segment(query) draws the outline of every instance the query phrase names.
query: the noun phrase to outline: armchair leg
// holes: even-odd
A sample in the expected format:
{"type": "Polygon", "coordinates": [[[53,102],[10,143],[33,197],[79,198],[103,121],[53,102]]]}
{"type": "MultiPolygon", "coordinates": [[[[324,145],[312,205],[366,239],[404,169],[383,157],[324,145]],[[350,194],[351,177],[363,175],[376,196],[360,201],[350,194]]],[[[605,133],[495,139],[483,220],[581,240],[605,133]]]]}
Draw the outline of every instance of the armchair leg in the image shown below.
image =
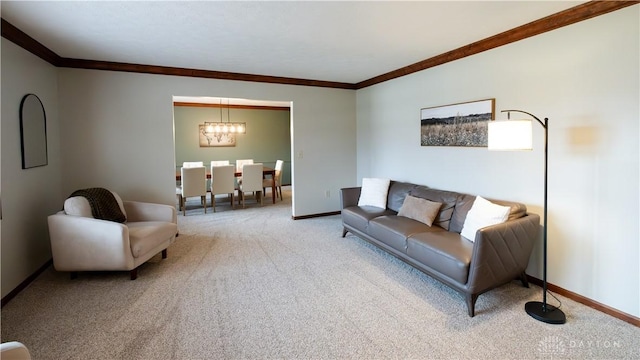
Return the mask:
{"type": "Polygon", "coordinates": [[[137,268],[130,270],[130,279],[132,280],[136,280],[137,278],[137,268]]]}
{"type": "Polygon", "coordinates": [[[167,257],[167,249],[163,249],[165,250],[162,250],[162,259],[166,259],[167,257]]]}
{"type": "Polygon", "coordinates": [[[523,271],[521,275],[520,274],[520,279],[522,283],[523,287],[529,288],[529,285],[528,278],[525,272],[523,271]]]}
{"type": "Polygon", "coordinates": [[[342,235],[343,239],[345,237],[348,231],[346,228],[343,228],[342,235]]]}

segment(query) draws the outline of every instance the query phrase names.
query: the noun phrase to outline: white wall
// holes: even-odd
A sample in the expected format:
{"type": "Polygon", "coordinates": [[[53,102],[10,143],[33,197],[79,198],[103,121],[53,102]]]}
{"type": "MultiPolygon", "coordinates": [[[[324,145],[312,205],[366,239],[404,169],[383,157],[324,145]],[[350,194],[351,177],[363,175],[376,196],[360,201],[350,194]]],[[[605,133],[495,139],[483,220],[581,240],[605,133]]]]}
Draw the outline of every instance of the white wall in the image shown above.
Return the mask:
{"type": "Polygon", "coordinates": [[[292,152],[299,155],[292,159],[293,201],[292,216],[301,216],[339,210],[339,188],[353,183],[356,176],[355,124],[355,91],[246,82],[76,69],[60,69],[60,119],[64,181],[63,192],[69,193],[78,188],[94,186],[107,187],[121,194],[122,198],[175,204],[175,187],[173,109],[172,96],[209,96],[284,101],[292,101],[292,152]],[[330,198],[325,197],[325,190],[330,190],[330,198]]]}
{"type": "Polygon", "coordinates": [[[62,206],[59,128],[58,122],[57,69],[51,65],[3,38],[1,42],[2,110],[2,153],[1,164],[2,206],[1,249],[1,292],[4,297],[51,258],[50,245],[48,235],[47,216],[59,210],[62,206]],[[29,169],[22,169],[19,110],[22,97],[29,93],[36,94],[44,104],[47,123],[48,165],[29,169]]]}
{"type": "MultiPolygon", "coordinates": [[[[416,182],[435,187],[526,203],[530,211],[543,215],[543,129],[534,124],[534,152],[490,152],[485,148],[420,147],[420,108],[496,97],[496,110],[520,109],[549,119],[549,265],[548,282],[635,316],[640,316],[640,239],[639,230],[640,206],[639,179],[640,59],[640,6],[634,6],[515,43],[358,91],[357,104],[358,178],[374,176],[416,182]]],[[[541,278],[541,245],[536,249],[528,270],[529,274],[541,278]]],[[[497,119],[507,119],[503,114],[497,113],[497,119]]]]}

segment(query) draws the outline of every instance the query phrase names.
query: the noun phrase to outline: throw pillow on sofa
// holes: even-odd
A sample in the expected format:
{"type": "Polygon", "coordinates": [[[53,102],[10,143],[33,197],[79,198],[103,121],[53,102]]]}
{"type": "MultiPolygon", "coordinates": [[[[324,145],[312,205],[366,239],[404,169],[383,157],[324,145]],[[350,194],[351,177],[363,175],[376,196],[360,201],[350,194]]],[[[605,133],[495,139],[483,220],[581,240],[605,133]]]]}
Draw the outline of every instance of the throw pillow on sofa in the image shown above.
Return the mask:
{"type": "Polygon", "coordinates": [[[372,206],[385,209],[387,204],[387,196],[390,183],[390,179],[370,178],[363,178],[360,197],[359,196],[358,206],[372,206]]]}
{"type": "Polygon", "coordinates": [[[403,216],[424,223],[429,226],[432,226],[434,220],[438,214],[442,203],[434,202],[429,200],[408,195],[406,196],[402,206],[398,212],[398,216],[403,216]]]}
{"type": "Polygon", "coordinates": [[[461,234],[461,235],[474,243],[476,232],[481,228],[505,222],[509,218],[510,206],[501,206],[493,203],[479,196],[477,196],[473,204],[466,217],[461,234]]]}

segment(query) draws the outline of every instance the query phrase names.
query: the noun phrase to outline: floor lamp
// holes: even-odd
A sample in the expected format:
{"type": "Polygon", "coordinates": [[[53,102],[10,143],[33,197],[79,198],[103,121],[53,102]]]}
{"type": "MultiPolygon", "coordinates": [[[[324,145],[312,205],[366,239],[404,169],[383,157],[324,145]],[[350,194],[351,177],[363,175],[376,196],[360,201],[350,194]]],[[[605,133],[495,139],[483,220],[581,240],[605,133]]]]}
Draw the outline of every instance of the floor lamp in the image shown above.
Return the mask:
{"type": "Polygon", "coordinates": [[[547,304],[547,185],[548,151],[548,117],[543,121],[531,114],[527,112],[519,110],[504,110],[501,112],[507,112],[507,117],[509,121],[489,121],[488,130],[488,150],[532,150],[532,122],[530,119],[526,120],[510,120],[510,113],[514,112],[527,114],[537,121],[544,129],[544,210],[543,220],[544,224],[543,231],[543,301],[530,301],[525,304],[525,311],[534,318],[540,321],[551,324],[562,324],[566,322],[566,316],[560,309],[554,306],[547,304]]]}

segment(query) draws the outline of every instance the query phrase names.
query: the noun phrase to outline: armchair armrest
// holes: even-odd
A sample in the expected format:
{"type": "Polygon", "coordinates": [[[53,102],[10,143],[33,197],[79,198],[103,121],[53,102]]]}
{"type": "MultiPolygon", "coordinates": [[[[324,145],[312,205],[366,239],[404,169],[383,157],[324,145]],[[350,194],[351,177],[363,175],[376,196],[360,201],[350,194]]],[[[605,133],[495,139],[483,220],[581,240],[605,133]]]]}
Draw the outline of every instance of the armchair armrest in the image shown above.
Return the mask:
{"type": "Polygon", "coordinates": [[[129,240],[129,230],[127,226],[120,223],[84,217],[68,215],[62,212],[48,216],[49,231],[55,270],[64,271],[103,270],[115,270],[132,269],[134,263],[129,240]]]}
{"type": "Polygon", "coordinates": [[[343,209],[350,206],[356,206],[358,203],[361,191],[361,187],[352,187],[348,188],[341,188],[341,208],[343,209]]]}
{"type": "Polygon", "coordinates": [[[468,283],[469,291],[477,294],[515,279],[524,272],[528,264],[534,244],[538,237],[540,225],[540,217],[536,214],[528,214],[523,217],[480,229],[476,233],[468,283]]]}
{"type": "Polygon", "coordinates": [[[125,201],[123,202],[127,217],[127,222],[154,221],[162,221],[176,223],[177,225],[177,212],[175,207],[169,205],[134,201],[125,201]]]}

